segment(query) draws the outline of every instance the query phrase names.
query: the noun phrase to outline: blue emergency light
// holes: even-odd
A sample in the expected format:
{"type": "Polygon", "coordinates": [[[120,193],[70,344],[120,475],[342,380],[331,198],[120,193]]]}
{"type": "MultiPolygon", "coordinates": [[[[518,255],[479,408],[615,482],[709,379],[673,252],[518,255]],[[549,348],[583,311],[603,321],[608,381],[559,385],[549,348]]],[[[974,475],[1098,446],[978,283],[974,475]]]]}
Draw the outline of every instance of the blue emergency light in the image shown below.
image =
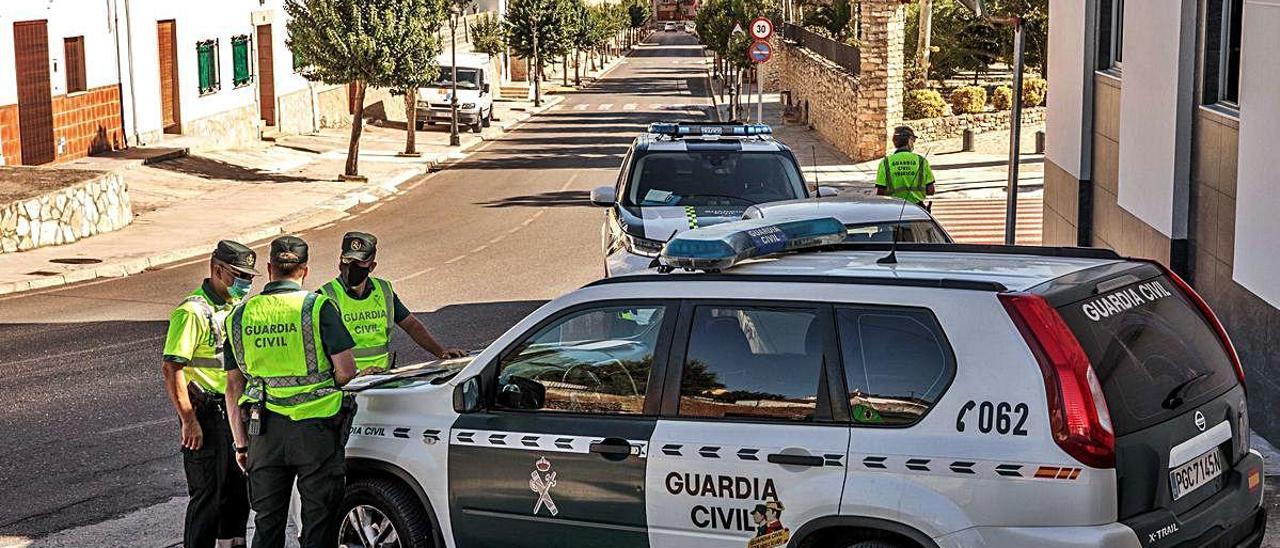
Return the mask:
{"type": "Polygon", "coordinates": [[[711,137],[728,136],[735,137],[766,135],[772,135],[771,126],[764,124],[684,124],[672,122],[656,122],[649,125],[649,133],[672,137],[711,137]]]}
{"type": "Polygon", "coordinates": [[[792,250],[838,244],[847,237],[847,229],[839,220],[829,217],[786,220],[770,219],[754,219],[730,222],[692,230],[679,234],[666,243],[659,257],[659,263],[668,270],[676,268],[714,271],[727,269],[741,261],[792,250]]]}

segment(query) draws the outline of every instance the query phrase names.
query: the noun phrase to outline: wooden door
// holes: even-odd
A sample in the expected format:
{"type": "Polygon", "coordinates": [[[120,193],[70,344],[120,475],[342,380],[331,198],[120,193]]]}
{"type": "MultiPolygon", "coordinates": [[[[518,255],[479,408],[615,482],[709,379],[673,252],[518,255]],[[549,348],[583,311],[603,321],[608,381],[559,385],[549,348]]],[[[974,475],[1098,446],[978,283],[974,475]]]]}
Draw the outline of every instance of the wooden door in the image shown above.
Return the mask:
{"type": "Polygon", "coordinates": [[[176,24],[174,20],[157,21],[157,29],[162,122],[165,133],[180,133],[180,112],[179,87],[176,45],[176,24]]]}
{"type": "Polygon", "coordinates": [[[17,71],[18,107],[20,134],[21,160],[23,165],[37,165],[52,162],[55,158],[48,42],[47,21],[14,22],[15,63],[17,71]]]}
{"type": "Polygon", "coordinates": [[[274,126],[275,124],[273,53],[272,28],[270,24],[257,26],[257,52],[259,83],[259,101],[261,117],[266,126],[274,126]]]}

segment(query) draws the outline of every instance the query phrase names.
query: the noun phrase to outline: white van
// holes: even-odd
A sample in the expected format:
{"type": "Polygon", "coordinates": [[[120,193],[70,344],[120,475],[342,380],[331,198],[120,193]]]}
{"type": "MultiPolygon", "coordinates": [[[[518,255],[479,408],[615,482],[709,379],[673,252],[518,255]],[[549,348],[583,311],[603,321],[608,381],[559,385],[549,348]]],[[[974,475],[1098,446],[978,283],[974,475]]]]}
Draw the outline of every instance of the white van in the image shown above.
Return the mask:
{"type": "MultiPolygon", "coordinates": [[[[488,54],[458,53],[456,59],[457,67],[458,117],[459,125],[469,127],[475,132],[480,132],[482,127],[488,127],[492,119],[493,97],[491,87],[494,77],[488,54]]],[[[451,118],[451,94],[453,90],[453,54],[445,53],[437,58],[440,72],[436,82],[419,90],[416,119],[418,128],[438,122],[448,123],[451,118]]]]}

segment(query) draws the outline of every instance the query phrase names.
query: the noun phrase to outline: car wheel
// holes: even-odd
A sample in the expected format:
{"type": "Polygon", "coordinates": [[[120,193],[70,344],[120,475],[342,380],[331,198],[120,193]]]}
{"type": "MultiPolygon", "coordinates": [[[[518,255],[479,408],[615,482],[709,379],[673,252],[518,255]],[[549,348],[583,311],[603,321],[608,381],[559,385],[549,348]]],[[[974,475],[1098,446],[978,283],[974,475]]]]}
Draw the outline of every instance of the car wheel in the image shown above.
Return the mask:
{"type": "Polygon", "coordinates": [[[482,119],[481,125],[484,127],[491,127],[492,111],[492,106],[482,119]]]}
{"type": "Polygon", "coordinates": [[[480,133],[482,130],[482,121],[479,120],[470,126],[471,131],[475,133],[480,133]]]}
{"type": "Polygon", "coordinates": [[[348,548],[405,548],[435,545],[429,519],[414,493],[401,483],[381,478],[362,478],[348,484],[341,509],[342,521],[339,528],[339,545],[348,548]]]}
{"type": "Polygon", "coordinates": [[[436,122],[433,120],[428,120],[425,125],[432,126],[436,125],[436,122]]]}

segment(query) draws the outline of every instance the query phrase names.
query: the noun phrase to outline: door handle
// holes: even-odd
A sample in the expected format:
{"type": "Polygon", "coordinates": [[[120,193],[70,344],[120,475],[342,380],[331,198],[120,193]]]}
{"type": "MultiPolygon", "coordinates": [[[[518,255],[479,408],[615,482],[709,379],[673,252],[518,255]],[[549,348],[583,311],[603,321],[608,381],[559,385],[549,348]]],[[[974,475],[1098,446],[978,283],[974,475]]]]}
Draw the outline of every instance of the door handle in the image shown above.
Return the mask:
{"type": "Polygon", "coordinates": [[[589,446],[589,451],[600,455],[609,460],[622,460],[634,454],[639,454],[639,448],[633,445],[626,440],[619,438],[606,438],[597,442],[592,442],[589,446]]]}
{"type": "Polygon", "coordinates": [[[823,466],[825,462],[823,458],[819,456],[807,455],[779,454],[768,454],[767,461],[774,464],[803,466],[818,467],[823,466]]]}

